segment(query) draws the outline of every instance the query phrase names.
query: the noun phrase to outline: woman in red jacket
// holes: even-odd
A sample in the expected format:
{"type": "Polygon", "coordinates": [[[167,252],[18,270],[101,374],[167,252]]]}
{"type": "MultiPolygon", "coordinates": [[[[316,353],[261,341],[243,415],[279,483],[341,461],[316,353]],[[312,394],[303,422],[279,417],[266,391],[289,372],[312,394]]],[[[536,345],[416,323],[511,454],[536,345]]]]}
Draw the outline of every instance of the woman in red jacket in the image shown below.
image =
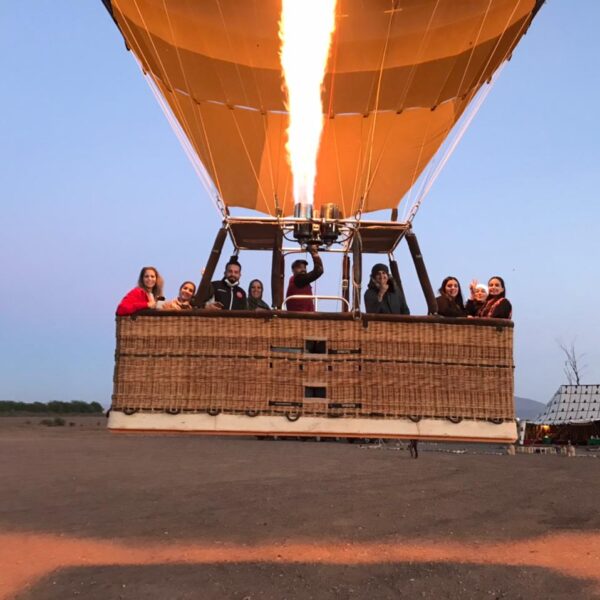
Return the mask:
{"type": "Polygon", "coordinates": [[[117,316],[123,316],[130,315],[138,311],[149,308],[155,309],[157,300],[162,299],[163,279],[154,267],[148,266],[141,269],[138,281],[138,285],[124,296],[117,308],[116,312],[117,316]]]}

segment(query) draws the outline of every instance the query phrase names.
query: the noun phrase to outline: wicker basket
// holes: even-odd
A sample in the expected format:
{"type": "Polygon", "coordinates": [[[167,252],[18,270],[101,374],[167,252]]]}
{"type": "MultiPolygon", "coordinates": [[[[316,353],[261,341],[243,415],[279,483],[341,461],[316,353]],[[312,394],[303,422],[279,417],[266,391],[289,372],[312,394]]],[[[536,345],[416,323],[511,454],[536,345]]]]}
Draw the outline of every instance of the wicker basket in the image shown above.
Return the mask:
{"type": "Polygon", "coordinates": [[[445,319],[437,317],[399,317],[367,315],[357,319],[348,314],[266,312],[262,313],[197,311],[193,313],[151,313],[117,319],[117,343],[112,408],[123,411],[183,411],[259,415],[280,415],[361,418],[457,418],[507,420],[514,419],[513,387],[512,322],[491,319],[445,319]]]}

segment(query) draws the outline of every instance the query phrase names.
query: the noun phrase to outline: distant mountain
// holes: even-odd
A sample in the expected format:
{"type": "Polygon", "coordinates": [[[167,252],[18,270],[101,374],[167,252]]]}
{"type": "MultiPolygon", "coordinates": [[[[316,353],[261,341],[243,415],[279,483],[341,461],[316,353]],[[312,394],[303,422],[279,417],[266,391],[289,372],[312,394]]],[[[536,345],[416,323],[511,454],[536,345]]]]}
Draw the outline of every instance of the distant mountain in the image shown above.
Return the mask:
{"type": "Polygon", "coordinates": [[[545,410],[546,406],[544,403],[525,398],[515,396],[515,402],[516,416],[520,419],[529,420],[533,420],[545,410]]]}

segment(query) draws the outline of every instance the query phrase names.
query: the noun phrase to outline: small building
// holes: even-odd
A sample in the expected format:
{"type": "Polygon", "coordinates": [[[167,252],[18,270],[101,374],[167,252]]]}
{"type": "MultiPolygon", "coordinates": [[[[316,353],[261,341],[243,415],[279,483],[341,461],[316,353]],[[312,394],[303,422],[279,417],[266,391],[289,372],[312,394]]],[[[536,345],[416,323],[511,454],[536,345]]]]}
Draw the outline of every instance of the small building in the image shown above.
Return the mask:
{"type": "Polygon", "coordinates": [[[563,444],[570,442],[574,444],[593,444],[597,440],[600,445],[600,385],[561,385],[542,413],[532,422],[527,424],[525,441],[530,443],[541,442],[563,444]]]}

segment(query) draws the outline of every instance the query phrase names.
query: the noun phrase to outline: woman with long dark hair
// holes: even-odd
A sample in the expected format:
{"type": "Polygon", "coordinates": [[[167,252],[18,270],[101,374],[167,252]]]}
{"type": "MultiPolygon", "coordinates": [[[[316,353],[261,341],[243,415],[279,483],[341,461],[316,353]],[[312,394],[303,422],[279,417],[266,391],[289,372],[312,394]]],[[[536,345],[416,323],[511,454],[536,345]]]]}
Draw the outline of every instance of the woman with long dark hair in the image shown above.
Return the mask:
{"type": "Polygon", "coordinates": [[[488,280],[488,289],[489,293],[486,302],[478,312],[478,316],[483,317],[490,318],[511,319],[512,315],[512,306],[510,302],[506,297],[506,292],[504,280],[498,276],[494,276],[488,280]]]}
{"type": "Polygon", "coordinates": [[[459,281],[455,277],[449,276],[443,280],[439,291],[440,295],[436,298],[438,310],[437,311],[439,315],[447,317],[465,317],[467,313],[465,309],[462,293],[459,281]]]}
{"type": "Polygon", "coordinates": [[[142,268],[138,279],[137,286],[128,292],[122,299],[117,308],[116,315],[123,316],[129,315],[144,309],[155,309],[157,301],[164,299],[162,296],[164,283],[162,278],[155,267],[149,266],[142,268]]]}

